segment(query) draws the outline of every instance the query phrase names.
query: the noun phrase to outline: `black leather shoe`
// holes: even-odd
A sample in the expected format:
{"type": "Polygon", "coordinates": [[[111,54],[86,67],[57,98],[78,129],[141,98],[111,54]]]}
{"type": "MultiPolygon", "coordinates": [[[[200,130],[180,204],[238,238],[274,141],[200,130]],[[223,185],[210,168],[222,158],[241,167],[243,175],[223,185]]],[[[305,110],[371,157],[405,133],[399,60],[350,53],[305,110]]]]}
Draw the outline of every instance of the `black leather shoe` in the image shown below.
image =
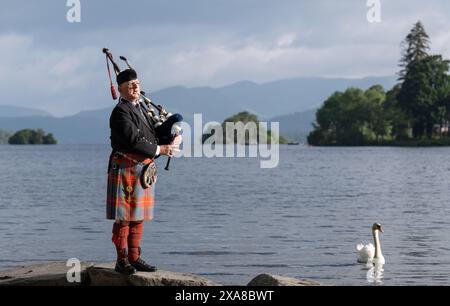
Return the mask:
{"type": "Polygon", "coordinates": [[[127,258],[123,259],[122,259],[116,262],[115,271],[122,274],[127,275],[131,275],[136,273],[137,272],[135,268],[130,264],[127,258]]]}
{"type": "Polygon", "coordinates": [[[139,257],[135,262],[131,262],[130,264],[138,271],[147,272],[153,272],[157,271],[157,268],[146,263],[143,259],[139,257]]]}

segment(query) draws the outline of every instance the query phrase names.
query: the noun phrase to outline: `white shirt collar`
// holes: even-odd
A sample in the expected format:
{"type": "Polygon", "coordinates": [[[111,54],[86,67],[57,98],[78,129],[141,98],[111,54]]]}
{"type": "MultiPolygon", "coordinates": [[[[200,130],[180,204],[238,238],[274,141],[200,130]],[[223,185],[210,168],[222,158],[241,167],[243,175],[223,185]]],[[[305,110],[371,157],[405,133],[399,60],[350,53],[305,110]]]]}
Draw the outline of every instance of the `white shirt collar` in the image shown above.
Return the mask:
{"type": "Polygon", "coordinates": [[[139,100],[135,101],[137,102],[132,102],[125,99],[126,98],[121,97],[120,99],[125,101],[129,103],[131,103],[135,106],[139,104],[139,100]]]}

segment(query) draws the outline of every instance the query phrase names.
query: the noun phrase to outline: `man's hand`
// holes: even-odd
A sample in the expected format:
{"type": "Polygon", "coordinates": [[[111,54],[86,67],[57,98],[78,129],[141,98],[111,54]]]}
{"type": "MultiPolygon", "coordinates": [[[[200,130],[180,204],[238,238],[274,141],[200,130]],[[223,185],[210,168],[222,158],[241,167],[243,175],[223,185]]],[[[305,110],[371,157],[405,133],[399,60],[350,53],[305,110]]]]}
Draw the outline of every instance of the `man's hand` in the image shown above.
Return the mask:
{"type": "Polygon", "coordinates": [[[172,147],[171,145],[160,145],[160,155],[173,156],[172,147]]]}
{"type": "Polygon", "coordinates": [[[178,152],[180,151],[179,147],[182,141],[182,137],[181,135],[177,135],[174,139],[170,145],[160,145],[160,155],[164,155],[172,157],[174,152],[178,152]]]}
{"type": "Polygon", "coordinates": [[[182,141],[182,137],[181,135],[177,135],[174,139],[171,144],[172,150],[175,152],[179,152],[180,150],[179,148],[182,141]]]}

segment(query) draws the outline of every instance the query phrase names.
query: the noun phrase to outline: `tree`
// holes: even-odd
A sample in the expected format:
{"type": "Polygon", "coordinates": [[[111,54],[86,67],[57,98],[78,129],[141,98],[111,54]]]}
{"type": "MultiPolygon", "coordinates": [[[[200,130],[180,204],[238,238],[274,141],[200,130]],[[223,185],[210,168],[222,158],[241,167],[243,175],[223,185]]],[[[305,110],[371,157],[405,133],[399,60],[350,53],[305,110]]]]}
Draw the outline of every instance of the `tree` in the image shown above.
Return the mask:
{"type": "Polygon", "coordinates": [[[389,125],[388,118],[384,104],[386,100],[386,94],[383,87],[380,85],[375,85],[370,88],[365,92],[367,107],[368,114],[369,116],[368,121],[368,125],[375,135],[377,143],[380,137],[382,138],[389,133],[389,125]]]}
{"type": "Polygon", "coordinates": [[[43,139],[45,135],[44,131],[42,129],[38,129],[36,130],[32,130],[31,133],[29,140],[29,143],[32,144],[43,144],[43,139]]]}
{"type": "Polygon", "coordinates": [[[9,138],[9,144],[21,145],[32,144],[55,144],[58,142],[54,138],[52,134],[45,135],[45,132],[41,129],[33,130],[29,129],[25,129],[17,132],[9,138]]]}
{"type": "Polygon", "coordinates": [[[399,76],[399,80],[404,80],[405,77],[414,63],[423,59],[428,56],[428,51],[430,48],[430,39],[424,28],[423,24],[419,21],[418,21],[402,43],[403,50],[402,53],[402,57],[400,63],[401,70],[398,74],[399,76]]]}
{"type": "Polygon", "coordinates": [[[450,125],[450,86],[447,87],[442,89],[439,94],[440,98],[439,97],[440,101],[439,103],[441,106],[441,110],[445,108],[445,113],[443,116],[443,120],[439,123],[441,123],[441,132],[444,125],[447,128],[445,133],[448,137],[449,135],[450,134],[448,130],[450,125]]]}
{"type": "Polygon", "coordinates": [[[23,145],[30,144],[30,140],[32,132],[30,129],[25,129],[17,132],[12,136],[11,136],[9,140],[9,144],[19,144],[23,145]]]}
{"type": "Polygon", "coordinates": [[[284,137],[264,128],[259,126],[259,120],[257,116],[248,112],[242,112],[225,119],[222,124],[213,124],[209,125],[206,132],[202,136],[202,142],[211,141],[215,143],[220,142],[226,143],[228,141],[235,143],[243,143],[247,144],[265,142],[270,143],[287,144],[288,140],[284,137]],[[227,123],[232,123],[231,128],[233,128],[229,132],[234,134],[228,135],[227,132],[227,123]],[[266,136],[264,140],[259,137],[264,135],[266,136]],[[237,136],[243,136],[242,140],[237,136]],[[221,132],[223,136],[219,136],[221,132]]]}
{"type": "Polygon", "coordinates": [[[445,95],[449,93],[450,80],[448,74],[450,61],[443,59],[441,55],[436,55],[432,56],[428,56],[411,64],[405,77],[398,95],[398,101],[400,106],[412,119],[413,136],[418,139],[424,135],[431,139],[434,124],[440,122],[444,119],[447,99],[445,95]]]}
{"type": "Polygon", "coordinates": [[[361,145],[362,145],[372,140],[373,135],[380,136],[387,134],[387,129],[382,109],[385,98],[384,89],[380,86],[375,86],[366,91],[355,88],[350,88],[343,92],[336,92],[329,97],[321,108],[317,111],[315,129],[308,138],[308,143],[313,144],[361,145]]]}
{"type": "Polygon", "coordinates": [[[43,144],[48,145],[53,145],[57,144],[57,140],[54,137],[52,133],[50,133],[46,135],[43,138],[43,144]]]}
{"type": "Polygon", "coordinates": [[[224,122],[243,122],[244,124],[250,122],[259,122],[258,117],[255,115],[245,111],[246,112],[241,112],[237,114],[225,119],[224,122]]]}
{"type": "MultiPolygon", "coordinates": [[[[435,125],[448,127],[450,120],[450,78],[448,74],[450,66],[450,61],[446,60],[440,55],[428,55],[430,39],[421,22],[419,20],[403,42],[404,47],[400,66],[404,68],[399,73],[402,83],[397,85],[386,93],[382,86],[376,85],[365,91],[353,88],[348,89],[344,92],[336,92],[326,100],[324,104],[316,113],[316,123],[313,131],[308,138],[309,144],[322,144],[355,145],[379,143],[379,138],[383,141],[385,137],[402,140],[410,138],[411,130],[413,138],[420,138],[425,135],[429,138],[433,137],[435,125]]],[[[440,137],[442,129],[438,129],[440,137]]]]}
{"type": "Polygon", "coordinates": [[[397,84],[390,90],[386,94],[386,99],[384,104],[384,108],[387,122],[391,127],[391,131],[390,135],[393,139],[402,140],[406,140],[410,138],[409,131],[411,126],[410,117],[403,110],[400,106],[398,100],[398,96],[401,89],[401,85],[397,84]]]}

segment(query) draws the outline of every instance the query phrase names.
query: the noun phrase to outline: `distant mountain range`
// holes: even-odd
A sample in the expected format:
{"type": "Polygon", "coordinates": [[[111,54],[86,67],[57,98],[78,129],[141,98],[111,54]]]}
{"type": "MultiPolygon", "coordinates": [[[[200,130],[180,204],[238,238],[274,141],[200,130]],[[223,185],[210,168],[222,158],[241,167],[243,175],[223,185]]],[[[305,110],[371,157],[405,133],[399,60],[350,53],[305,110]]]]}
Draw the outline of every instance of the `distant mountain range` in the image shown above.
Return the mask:
{"type": "Polygon", "coordinates": [[[289,139],[297,141],[304,143],[306,142],[306,138],[312,129],[313,129],[312,124],[315,120],[315,116],[317,109],[314,109],[302,112],[297,112],[293,114],[278,116],[270,119],[271,122],[280,122],[280,134],[289,139]]]}
{"type": "MultiPolygon", "coordinates": [[[[311,124],[315,119],[315,110],[334,92],[344,90],[349,87],[355,87],[366,89],[375,84],[379,84],[389,90],[396,82],[396,77],[391,77],[371,77],[358,79],[326,78],[301,78],[282,80],[261,84],[245,81],[219,88],[204,87],[188,88],[179,86],[165,89],[148,94],[156,104],[163,104],[169,111],[183,114],[185,121],[192,124],[194,113],[201,113],[203,117],[203,124],[209,121],[221,121],[230,116],[242,111],[248,111],[257,115],[263,121],[280,121],[280,133],[293,140],[298,140],[302,141],[312,128],[311,124]]],[[[15,131],[25,128],[41,128],[48,133],[53,133],[60,143],[109,143],[109,117],[115,102],[108,108],[90,111],[83,111],[75,115],[62,118],[55,118],[45,111],[9,106],[0,106],[0,129],[15,131]]]]}
{"type": "Polygon", "coordinates": [[[21,107],[6,105],[0,105],[0,117],[20,117],[41,116],[51,116],[51,114],[47,112],[42,110],[29,108],[21,107]]]}

